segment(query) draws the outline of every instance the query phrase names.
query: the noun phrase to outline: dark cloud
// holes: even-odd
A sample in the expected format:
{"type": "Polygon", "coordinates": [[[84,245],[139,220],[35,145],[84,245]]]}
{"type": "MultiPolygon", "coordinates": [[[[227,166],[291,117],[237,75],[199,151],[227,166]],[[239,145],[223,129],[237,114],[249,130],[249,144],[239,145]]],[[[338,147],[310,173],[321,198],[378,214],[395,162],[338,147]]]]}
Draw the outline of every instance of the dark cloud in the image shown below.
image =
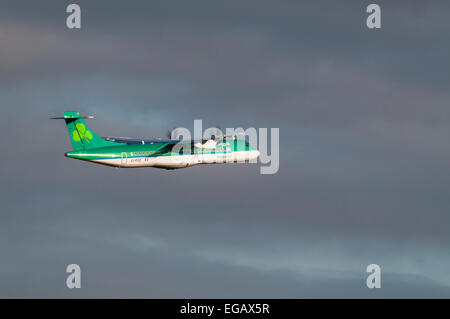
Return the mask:
{"type": "Polygon", "coordinates": [[[0,100],[3,112],[0,121],[0,143],[2,147],[0,235],[0,297],[449,297],[448,217],[450,182],[448,63],[448,2],[381,1],[383,29],[370,32],[364,25],[366,0],[341,4],[328,1],[238,2],[185,1],[136,1],[130,5],[119,1],[81,1],[83,20],[80,32],[65,29],[65,4],[60,1],[3,1],[0,5],[0,100]],[[280,172],[275,175],[259,175],[259,165],[203,166],[169,172],[155,169],[113,169],[70,160],[61,155],[70,148],[64,123],[47,120],[70,108],[98,117],[88,124],[102,135],[147,137],[162,136],[170,126],[192,127],[194,119],[203,119],[206,126],[219,124],[223,127],[280,127],[280,172]],[[79,262],[83,271],[83,289],[74,292],[65,288],[65,265],[79,262]],[[383,270],[383,289],[374,292],[365,288],[366,265],[379,262],[383,270]]]}

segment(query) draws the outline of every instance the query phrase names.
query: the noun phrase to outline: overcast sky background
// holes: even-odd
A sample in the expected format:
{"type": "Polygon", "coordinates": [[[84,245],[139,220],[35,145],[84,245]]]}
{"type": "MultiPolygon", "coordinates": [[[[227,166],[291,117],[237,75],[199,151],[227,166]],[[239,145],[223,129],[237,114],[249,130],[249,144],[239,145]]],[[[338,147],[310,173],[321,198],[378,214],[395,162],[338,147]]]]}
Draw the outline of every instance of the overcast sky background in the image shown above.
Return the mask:
{"type": "Polygon", "coordinates": [[[87,297],[188,298],[411,297],[450,297],[450,63],[450,3],[446,1],[375,1],[382,7],[382,30],[370,30],[365,26],[367,1],[99,1],[76,1],[82,8],[82,30],[70,30],[65,27],[67,1],[0,1],[0,144],[2,151],[0,171],[0,297],[87,297]],[[72,149],[64,123],[47,119],[70,109],[97,116],[87,124],[102,136],[158,137],[174,126],[192,127],[194,119],[202,119],[205,126],[218,124],[222,127],[280,127],[280,171],[274,175],[260,175],[260,165],[245,164],[201,166],[171,171],[152,169],[117,169],[64,158],[63,153],[72,149]],[[365,286],[367,264],[378,263],[382,270],[382,288],[370,290],[365,286]],[[82,270],[82,289],[66,289],[67,264],[78,263],[82,270]]]}

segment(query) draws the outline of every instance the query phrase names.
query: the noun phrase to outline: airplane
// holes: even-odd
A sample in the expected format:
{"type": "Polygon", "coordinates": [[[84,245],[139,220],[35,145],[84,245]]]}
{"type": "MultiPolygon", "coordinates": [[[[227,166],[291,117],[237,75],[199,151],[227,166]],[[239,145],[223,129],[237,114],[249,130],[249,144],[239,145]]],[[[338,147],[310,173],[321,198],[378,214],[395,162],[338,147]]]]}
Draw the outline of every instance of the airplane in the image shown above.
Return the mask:
{"type": "Polygon", "coordinates": [[[94,116],[81,116],[77,111],[64,111],[62,117],[54,117],[50,119],[64,119],[73,147],[73,151],[66,152],[65,156],[71,158],[109,166],[125,168],[136,167],[151,167],[167,169],[178,169],[201,164],[245,162],[259,158],[259,151],[251,147],[246,139],[238,139],[236,135],[220,135],[198,141],[192,140],[163,140],[159,139],[151,140],[145,140],[115,137],[100,137],[86,125],[83,119],[90,119],[94,116]]]}

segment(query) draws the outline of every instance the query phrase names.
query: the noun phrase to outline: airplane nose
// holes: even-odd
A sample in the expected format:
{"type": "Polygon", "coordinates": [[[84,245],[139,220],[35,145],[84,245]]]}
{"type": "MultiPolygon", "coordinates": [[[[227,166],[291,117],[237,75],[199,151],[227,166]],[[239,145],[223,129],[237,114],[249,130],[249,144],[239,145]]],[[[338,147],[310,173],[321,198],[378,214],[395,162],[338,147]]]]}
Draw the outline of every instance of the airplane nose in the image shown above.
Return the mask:
{"type": "Polygon", "coordinates": [[[252,151],[250,155],[250,159],[257,159],[259,157],[260,153],[258,150],[253,150],[255,151],[252,151]]]}

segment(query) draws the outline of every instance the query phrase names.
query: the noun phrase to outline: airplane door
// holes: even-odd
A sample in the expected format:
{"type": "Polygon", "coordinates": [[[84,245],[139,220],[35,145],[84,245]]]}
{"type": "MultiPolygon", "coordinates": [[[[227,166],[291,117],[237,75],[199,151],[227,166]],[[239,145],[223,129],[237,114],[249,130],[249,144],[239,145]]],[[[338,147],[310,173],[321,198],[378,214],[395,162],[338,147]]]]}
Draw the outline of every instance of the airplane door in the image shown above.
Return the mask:
{"type": "Polygon", "coordinates": [[[202,151],[203,150],[199,149],[198,148],[197,153],[195,157],[195,163],[198,164],[202,163],[203,156],[202,151]]]}
{"type": "Polygon", "coordinates": [[[196,155],[196,162],[197,164],[202,163],[202,161],[203,155],[201,150],[198,150],[198,153],[196,155]]]}
{"type": "Polygon", "coordinates": [[[121,167],[124,167],[127,163],[127,154],[126,152],[122,152],[121,155],[121,167]]]}
{"type": "Polygon", "coordinates": [[[201,150],[194,147],[193,148],[193,155],[191,161],[191,165],[193,165],[198,164],[202,162],[202,159],[201,150]]]}

